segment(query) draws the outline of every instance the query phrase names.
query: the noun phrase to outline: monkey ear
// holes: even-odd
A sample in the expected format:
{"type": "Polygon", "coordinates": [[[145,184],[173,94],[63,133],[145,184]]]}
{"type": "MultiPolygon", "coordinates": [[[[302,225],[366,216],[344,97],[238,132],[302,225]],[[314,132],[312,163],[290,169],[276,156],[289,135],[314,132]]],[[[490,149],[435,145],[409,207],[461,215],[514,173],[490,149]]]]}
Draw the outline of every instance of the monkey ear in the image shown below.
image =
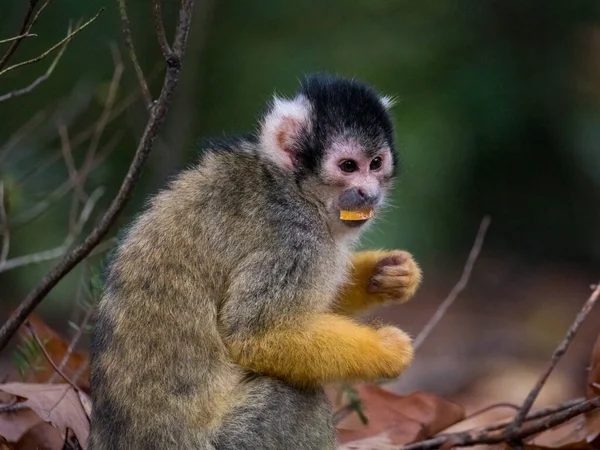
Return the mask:
{"type": "Polygon", "coordinates": [[[271,108],[264,118],[261,125],[260,132],[260,144],[263,155],[282,168],[289,170],[294,170],[297,148],[297,142],[303,129],[309,126],[310,122],[310,103],[305,97],[300,95],[291,100],[274,97],[271,108]]]}
{"type": "Polygon", "coordinates": [[[385,109],[389,111],[397,102],[396,98],[392,96],[383,96],[379,99],[383,105],[385,109]]]}

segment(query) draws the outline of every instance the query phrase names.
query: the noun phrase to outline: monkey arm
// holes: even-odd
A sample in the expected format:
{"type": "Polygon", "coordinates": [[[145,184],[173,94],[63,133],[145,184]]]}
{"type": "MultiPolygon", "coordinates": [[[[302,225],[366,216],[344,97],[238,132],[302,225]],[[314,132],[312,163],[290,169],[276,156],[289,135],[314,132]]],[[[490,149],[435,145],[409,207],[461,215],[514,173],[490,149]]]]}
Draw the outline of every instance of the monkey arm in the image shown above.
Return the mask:
{"type": "Polygon", "coordinates": [[[421,282],[421,271],[409,253],[401,251],[384,251],[376,250],[359,252],[352,255],[351,262],[351,271],[348,281],[342,286],[332,309],[334,313],[346,315],[356,314],[372,306],[379,305],[391,300],[402,302],[408,301],[414,294],[421,282]]]}
{"type": "Polygon", "coordinates": [[[226,293],[219,311],[220,330],[231,357],[236,364],[253,371],[281,379],[296,386],[313,387],[336,381],[371,380],[398,376],[412,360],[412,347],[410,338],[402,331],[394,327],[372,328],[358,323],[349,318],[324,311],[324,306],[330,303],[329,299],[323,297],[331,295],[320,282],[306,282],[305,277],[310,275],[312,261],[310,250],[285,253],[283,257],[266,251],[250,255],[240,262],[226,293]]]}
{"type": "Polygon", "coordinates": [[[226,342],[236,363],[248,369],[283,380],[295,386],[307,388],[321,386],[330,382],[360,380],[372,380],[397,377],[410,363],[413,355],[410,338],[399,329],[392,327],[385,327],[378,330],[361,325],[347,318],[333,314],[319,314],[302,318],[296,322],[282,324],[263,332],[241,338],[232,337],[226,342]]]}

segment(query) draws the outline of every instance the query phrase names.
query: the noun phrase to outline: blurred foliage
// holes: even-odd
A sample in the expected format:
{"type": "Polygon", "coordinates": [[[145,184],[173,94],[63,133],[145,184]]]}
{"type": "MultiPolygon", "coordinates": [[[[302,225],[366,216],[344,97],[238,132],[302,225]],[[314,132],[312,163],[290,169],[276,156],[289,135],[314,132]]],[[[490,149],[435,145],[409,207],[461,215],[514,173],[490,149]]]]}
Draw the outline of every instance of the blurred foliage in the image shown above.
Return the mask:
{"type": "MultiPolygon", "coordinates": [[[[396,95],[400,100],[394,111],[403,168],[388,214],[368,234],[363,245],[408,248],[426,265],[441,266],[463,260],[482,216],[488,212],[494,220],[486,246],[529,260],[560,260],[591,267],[600,257],[600,4],[595,0],[460,0],[388,1],[346,0],[289,2],[281,0],[233,1],[198,0],[183,80],[164,132],[134,198],[119,224],[126,224],[147,198],[175,172],[195,160],[191,143],[199,137],[249,131],[272,92],[290,95],[305,72],[324,71],[365,79],[383,93],[396,95]]],[[[67,122],[71,136],[95,120],[101,110],[113,67],[109,44],[117,42],[123,50],[116,1],[53,0],[35,28],[38,37],[26,40],[13,62],[35,56],[63,37],[71,21],[90,18],[102,5],[108,8],[98,21],[72,41],[52,77],[29,95],[0,103],[0,142],[6,142],[41,109],[48,113],[42,124],[20,141],[0,168],[0,176],[11,185],[11,215],[27,208],[67,178],[63,160],[23,183],[14,182],[58,147],[57,121],[67,122]]],[[[119,130],[126,132],[116,152],[93,173],[88,185],[105,184],[104,207],[121,182],[146,116],[140,101],[109,126],[105,140],[119,130]]],[[[69,198],[46,215],[13,233],[11,256],[51,247],[65,236],[69,198]]],[[[128,1],[135,43],[146,75],[155,72],[159,51],[152,29],[150,0],[128,1]]],[[[1,274],[2,298],[24,295],[50,267],[46,264],[1,274]]],[[[15,36],[28,2],[5,0],[0,17],[0,37],[15,36]]],[[[24,86],[43,73],[50,60],[12,72],[0,80],[0,94],[24,86]]],[[[138,87],[130,64],[122,50],[127,69],[120,94],[121,99],[138,87]]],[[[171,34],[177,0],[164,0],[166,31],[171,34]]],[[[161,75],[160,70],[150,85],[157,96],[161,75]]],[[[64,287],[51,293],[58,300],[68,292],[64,287]]]]}

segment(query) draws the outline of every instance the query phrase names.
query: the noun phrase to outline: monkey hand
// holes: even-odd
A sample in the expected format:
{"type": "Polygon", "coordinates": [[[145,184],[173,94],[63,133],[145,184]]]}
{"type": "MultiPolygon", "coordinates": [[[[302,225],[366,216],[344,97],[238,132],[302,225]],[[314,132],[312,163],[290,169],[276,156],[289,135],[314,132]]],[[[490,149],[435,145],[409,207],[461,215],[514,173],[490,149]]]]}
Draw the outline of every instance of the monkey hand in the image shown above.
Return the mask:
{"type": "Polygon", "coordinates": [[[421,271],[411,254],[405,251],[396,250],[388,252],[381,252],[381,258],[375,262],[373,272],[369,281],[367,289],[369,293],[382,296],[385,301],[391,300],[403,303],[407,301],[414,295],[420,284],[422,277],[421,271]]]}
{"type": "Polygon", "coordinates": [[[400,375],[412,362],[414,353],[412,343],[412,339],[403,331],[393,326],[386,326],[376,330],[381,340],[382,347],[387,351],[385,360],[380,363],[386,369],[383,373],[383,378],[394,378],[400,375]]]}

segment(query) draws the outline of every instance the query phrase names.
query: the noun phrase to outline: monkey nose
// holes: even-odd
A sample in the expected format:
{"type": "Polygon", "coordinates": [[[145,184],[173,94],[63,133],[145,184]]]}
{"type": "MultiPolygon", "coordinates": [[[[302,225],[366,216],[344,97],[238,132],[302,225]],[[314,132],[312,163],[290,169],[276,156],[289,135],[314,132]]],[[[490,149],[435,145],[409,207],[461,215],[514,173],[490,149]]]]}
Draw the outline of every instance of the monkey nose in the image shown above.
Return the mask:
{"type": "Polygon", "coordinates": [[[364,208],[369,208],[375,206],[379,200],[380,194],[379,190],[370,190],[363,187],[355,187],[357,188],[352,188],[345,191],[340,195],[339,204],[342,209],[352,210],[364,208]]]}
{"type": "Polygon", "coordinates": [[[362,187],[357,188],[357,193],[361,200],[367,204],[371,205],[375,205],[379,199],[380,194],[379,191],[370,191],[362,187]]]}

